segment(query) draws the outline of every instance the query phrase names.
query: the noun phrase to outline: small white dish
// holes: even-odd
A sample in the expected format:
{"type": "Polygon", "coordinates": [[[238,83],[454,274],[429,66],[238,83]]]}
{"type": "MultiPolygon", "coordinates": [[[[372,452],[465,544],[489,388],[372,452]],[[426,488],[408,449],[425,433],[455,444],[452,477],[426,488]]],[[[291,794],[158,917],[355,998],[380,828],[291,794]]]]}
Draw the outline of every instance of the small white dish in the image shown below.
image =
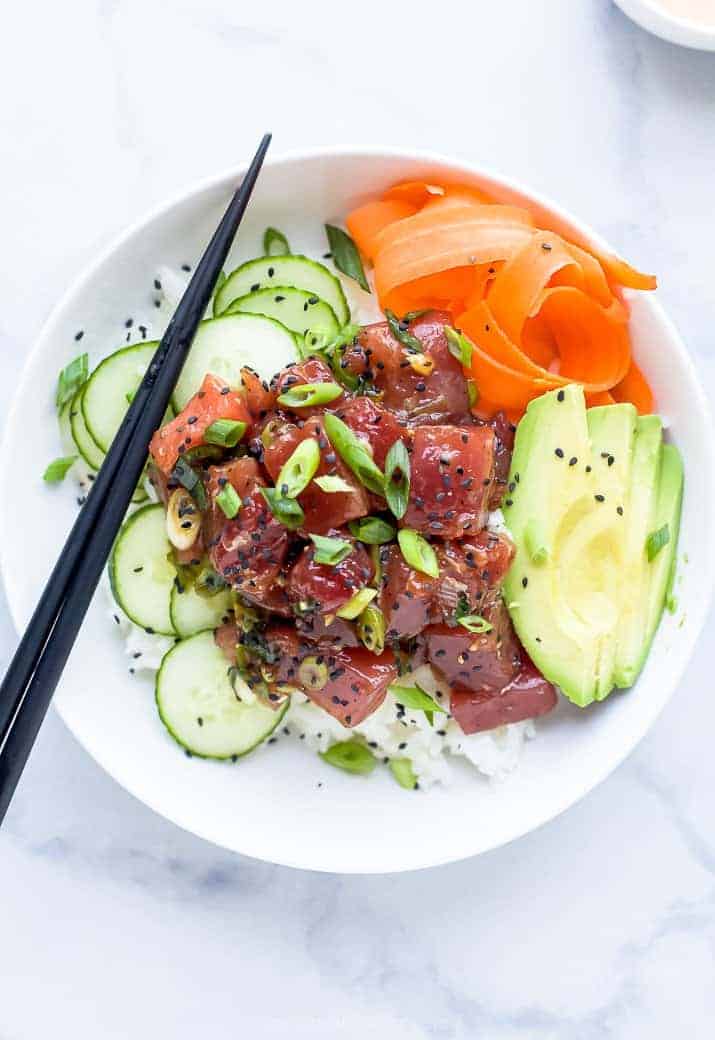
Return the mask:
{"type": "Polygon", "coordinates": [[[690,48],[710,51],[715,50],[715,21],[709,25],[695,19],[678,15],[670,11],[655,0],[614,0],[622,11],[642,28],[667,41],[690,48]]]}
{"type": "MultiPolygon", "coordinates": [[[[679,608],[675,616],[666,615],[646,667],[635,688],[585,712],[566,704],[537,724],[537,737],[527,745],[520,768],[504,782],[488,783],[468,767],[455,764],[453,785],[411,795],[397,786],[385,769],[367,779],[340,774],[296,743],[284,739],[233,765],[187,759],[164,731],[155,709],[151,682],[127,675],[129,666],[103,594],[93,604],[54,701],[73,733],[98,762],[135,796],[175,823],[219,845],[271,862],[333,872],[391,872],[446,863],[491,849],[530,831],[575,803],[614,770],[645,734],[675,690],[692,653],[710,601],[715,565],[715,494],[712,427],[705,397],[686,349],[655,297],[632,293],[632,331],[636,356],[647,373],[686,464],[686,491],[680,551],[679,608]]],[[[30,357],[7,420],[0,465],[0,559],[11,612],[18,631],[26,624],[77,510],[71,486],[48,490],[40,478],[47,462],[60,452],[52,398],[58,370],[79,351],[74,334],[84,328],[82,344],[95,362],[124,342],[124,320],[131,315],[136,325],[152,316],[152,284],[158,267],[197,259],[243,169],[238,168],[194,187],[124,233],[69,290],[47,322],[30,357]]],[[[522,201],[566,230],[604,245],[590,229],[516,183],[448,159],[376,148],[316,150],[267,162],[240,235],[239,257],[254,255],[266,224],[284,229],[293,245],[319,256],[325,251],[323,221],[342,218],[351,206],[397,180],[441,176],[480,184],[502,200],[522,201]]]]}

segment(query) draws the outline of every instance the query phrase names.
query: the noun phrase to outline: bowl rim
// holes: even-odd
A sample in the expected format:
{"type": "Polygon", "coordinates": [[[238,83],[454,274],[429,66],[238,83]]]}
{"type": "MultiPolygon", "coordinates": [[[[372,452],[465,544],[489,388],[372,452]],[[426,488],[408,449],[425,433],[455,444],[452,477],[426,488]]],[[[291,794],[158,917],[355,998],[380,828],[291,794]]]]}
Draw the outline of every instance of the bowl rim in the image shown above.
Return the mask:
{"type": "MultiPolygon", "coordinates": [[[[391,865],[353,871],[307,863],[298,853],[278,858],[261,854],[260,840],[246,843],[245,851],[226,844],[214,828],[181,819],[161,807],[160,800],[144,794],[132,775],[121,775],[106,763],[102,752],[84,740],[65,717],[59,703],[53,706],[76,740],[103,769],[132,796],[175,825],[211,843],[263,861],[296,868],[341,873],[390,873],[421,869],[459,861],[508,844],[555,819],[601,784],[628,756],[648,732],[678,688],[699,640],[712,602],[715,585],[715,558],[703,582],[704,594],[697,614],[689,613],[687,643],[681,642],[681,658],[669,692],[641,732],[607,756],[585,781],[536,814],[532,822],[487,847],[476,846],[457,855],[434,853],[420,862],[407,866],[391,865]]],[[[248,169],[245,161],[196,181],[172,194],[120,231],[72,280],[42,324],[26,359],[4,423],[0,445],[0,466],[8,454],[10,438],[35,360],[55,337],[55,327],[100,268],[111,259],[114,253],[156,220],[195,196],[225,185],[227,190],[248,169]]],[[[590,226],[550,199],[521,182],[483,164],[427,150],[342,144],[284,151],[265,160],[269,167],[327,159],[372,158],[378,160],[398,160],[445,167],[454,172],[489,180],[510,192],[517,193],[551,213],[601,249],[611,250],[609,243],[590,226]]],[[[686,371],[696,392],[692,404],[708,434],[703,443],[704,463],[710,474],[715,473],[715,442],[711,410],[695,364],[674,324],[658,299],[649,293],[648,303],[672,343],[680,369],[686,371]]],[[[13,624],[18,635],[24,626],[17,599],[11,595],[6,563],[9,540],[0,537],[0,571],[13,624]]],[[[708,489],[710,510],[715,514],[715,481],[711,478],[703,490],[708,489]]]]}
{"type": "Polygon", "coordinates": [[[675,14],[660,6],[656,0],[614,0],[624,13],[643,29],[669,42],[694,49],[709,50],[715,49],[715,26],[703,25],[691,19],[675,14]]]}

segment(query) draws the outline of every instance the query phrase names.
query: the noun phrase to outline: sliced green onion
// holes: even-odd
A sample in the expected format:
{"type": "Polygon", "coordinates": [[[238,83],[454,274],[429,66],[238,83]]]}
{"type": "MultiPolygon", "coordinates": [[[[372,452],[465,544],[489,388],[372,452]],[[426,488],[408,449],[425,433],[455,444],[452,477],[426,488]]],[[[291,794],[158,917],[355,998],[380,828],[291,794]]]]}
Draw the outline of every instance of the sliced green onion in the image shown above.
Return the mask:
{"type": "Polygon", "coordinates": [[[314,478],[314,483],[325,492],[330,494],[337,493],[350,493],[355,490],[353,486],[338,475],[326,475],[314,478]]]}
{"type": "Polygon", "coordinates": [[[444,331],[447,340],[449,351],[465,368],[469,368],[471,365],[473,345],[466,336],[462,333],[449,326],[445,326],[444,331]]]}
{"type": "Polygon", "coordinates": [[[389,769],[393,776],[400,786],[408,790],[414,790],[418,785],[417,778],[413,770],[411,761],[407,758],[392,758],[389,763],[389,769]]]}
{"type": "Polygon", "coordinates": [[[221,576],[210,566],[204,566],[195,579],[194,586],[196,593],[204,598],[211,598],[226,588],[227,584],[221,576]]]}
{"type": "Polygon", "coordinates": [[[418,685],[408,686],[403,686],[396,684],[389,686],[389,692],[393,694],[398,704],[410,709],[427,712],[437,712],[446,713],[446,708],[441,705],[430,696],[423,691],[418,685]]]}
{"type": "Polygon", "coordinates": [[[326,224],[325,228],[335,266],[345,275],[355,280],[365,291],[370,292],[370,287],[367,281],[359,252],[352,239],[345,231],[332,225],[326,224]]]}
{"type": "Polygon", "coordinates": [[[263,251],[265,256],[270,256],[287,255],[291,253],[290,247],[287,238],[282,232],[275,228],[271,227],[267,227],[263,236],[263,251]]]}
{"type": "Polygon", "coordinates": [[[303,510],[295,500],[281,495],[277,488],[261,488],[261,492],[271,512],[283,525],[292,530],[299,528],[304,522],[305,518],[303,510]]]}
{"type": "Polygon", "coordinates": [[[370,603],[359,616],[357,627],[358,636],[366,648],[378,656],[383,653],[385,642],[385,618],[381,609],[373,603],[370,603]]]}
{"type": "Polygon", "coordinates": [[[320,449],[317,441],[308,437],[299,444],[280,470],[276,484],[276,488],[282,497],[294,500],[308,485],[314,476],[320,463],[320,449]]]}
{"type": "Polygon", "coordinates": [[[171,475],[173,479],[183,486],[193,497],[200,509],[205,510],[207,507],[207,501],[204,487],[200,476],[181,455],[177,460],[171,475]]]}
{"type": "Polygon", "coordinates": [[[321,758],[328,763],[347,772],[358,775],[369,775],[377,766],[377,760],[370,750],[362,743],[356,739],[334,744],[324,752],[320,754],[321,758]]]}
{"type": "Polygon", "coordinates": [[[136,390],[127,391],[125,395],[126,400],[130,405],[133,401],[137,391],[136,390]]]}
{"type": "Polygon", "coordinates": [[[471,634],[483,634],[492,630],[493,625],[480,615],[472,614],[466,614],[457,618],[458,623],[468,630],[471,634]]]}
{"type": "Polygon", "coordinates": [[[381,471],[372,458],[364,444],[343,421],[331,413],[324,415],[324,420],[326,431],[331,442],[342,459],[355,474],[363,485],[376,494],[384,495],[384,477],[381,471]]]}
{"type": "Polygon", "coordinates": [[[377,517],[368,516],[357,520],[351,521],[348,526],[352,534],[363,543],[371,545],[379,545],[387,543],[394,539],[396,531],[392,525],[377,517]]]}
{"type": "Polygon", "coordinates": [[[336,566],[352,553],[352,543],[344,539],[323,536],[315,534],[308,535],[315,545],[313,558],[316,563],[331,566],[336,566]]]}
{"type": "Polygon", "coordinates": [[[371,544],[369,552],[374,569],[374,576],[372,582],[372,586],[379,590],[381,587],[383,571],[380,546],[376,544],[371,544]]]}
{"type": "Polygon", "coordinates": [[[241,507],[241,500],[235,489],[231,484],[227,483],[216,496],[215,501],[228,519],[233,519],[238,513],[241,507]]]}
{"type": "Polygon", "coordinates": [[[43,475],[43,480],[47,483],[58,483],[64,480],[67,473],[77,459],[77,454],[72,456],[62,457],[53,460],[47,467],[43,475]]]}
{"type": "Polygon", "coordinates": [[[475,381],[471,379],[467,379],[467,388],[468,400],[470,408],[473,408],[479,400],[480,395],[478,387],[475,381]]]}
{"type": "Polygon", "coordinates": [[[402,528],[398,533],[398,541],[405,562],[414,569],[435,578],[439,577],[439,569],[436,555],[431,545],[417,532],[408,528],[402,528]]]}
{"type": "Polygon", "coordinates": [[[415,320],[423,316],[429,312],[429,307],[424,309],[418,309],[407,312],[402,318],[401,321],[404,323],[410,323],[415,320]]]}
{"type": "Polygon", "coordinates": [[[226,419],[220,419],[215,421],[205,430],[204,439],[207,443],[224,447],[232,448],[242,439],[246,431],[247,427],[246,423],[242,421],[226,419]]]}
{"type": "Polygon", "coordinates": [[[331,345],[332,339],[330,335],[327,331],[320,329],[309,329],[304,335],[301,341],[299,335],[297,341],[299,357],[303,360],[315,353],[322,353],[331,345]]]}
{"type": "Polygon", "coordinates": [[[223,453],[217,445],[202,444],[192,448],[185,452],[181,457],[186,462],[191,465],[197,462],[204,463],[208,461],[218,461],[223,457],[223,453]]]}
{"type": "Polygon", "coordinates": [[[71,400],[88,379],[88,353],[83,353],[71,361],[59,374],[55,400],[57,409],[61,410],[66,403],[71,400]]]}
{"type": "Polygon", "coordinates": [[[362,614],[364,610],[368,605],[377,595],[377,589],[365,587],[352,596],[351,599],[336,611],[336,616],[346,620],[353,620],[362,614]]]}
{"type": "Polygon", "coordinates": [[[385,315],[388,325],[393,336],[397,340],[411,352],[416,353],[423,353],[423,345],[419,339],[410,333],[407,326],[409,321],[406,318],[400,321],[392,310],[386,309],[385,315]]]}
{"type": "Polygon", "coordinates": [[[385,497],[392,513],[399,519],[403,517],[407,509],[410,489],[410,457],[402,440],[396,440],[388,451],[385,462],[385,497]]]}
{"type": "Polygon", "coordinates": [[[277,402],[288,407],[312,407],[330,403],[342,395],[343,387],[334,382],[323,382],[325,383],[299,384],[291,387],[277,398],[277,402]]]}
{"type": "Polygon", "coordinates": [[[649,562],[652,562],[661,550],[670,540],[670,533],[669,524],[667,523],[649,534],[646,541],[646,551],[649,562]]]}

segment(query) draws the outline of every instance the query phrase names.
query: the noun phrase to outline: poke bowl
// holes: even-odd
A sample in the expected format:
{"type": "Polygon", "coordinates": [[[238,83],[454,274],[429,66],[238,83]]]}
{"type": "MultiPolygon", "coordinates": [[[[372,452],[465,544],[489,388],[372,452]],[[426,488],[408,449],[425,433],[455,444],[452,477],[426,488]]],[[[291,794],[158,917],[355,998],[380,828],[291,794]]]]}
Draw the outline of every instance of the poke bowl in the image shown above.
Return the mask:
{"type": "MultiPolygon", "coordinates": [[[[171,411],[149,447],[150,462],[55,699],[57,710],[80,742],[127,790],[179,826],[227,848],[275,863],[334,872],[389,872],[436,865],[498,847],[558,815],[604,779],[638,743],[675,690],[703,625],[712,590],[713,456],[709,411],[686,348],[651,291],[655,281],[626,264],[591,229],[514,181],[438,156],[374,149],[330,149],[268,160],[226,269],[176,389],[171,411]]],[[[198,185],[129,230],[74,285],[49,318],[28,361],[5,429],[0,561],[14,623],[23,628],[159,336],[242,170],[237,169],[198,185]],[[28,440],[26,418],[43,416],[28,440]]]]}

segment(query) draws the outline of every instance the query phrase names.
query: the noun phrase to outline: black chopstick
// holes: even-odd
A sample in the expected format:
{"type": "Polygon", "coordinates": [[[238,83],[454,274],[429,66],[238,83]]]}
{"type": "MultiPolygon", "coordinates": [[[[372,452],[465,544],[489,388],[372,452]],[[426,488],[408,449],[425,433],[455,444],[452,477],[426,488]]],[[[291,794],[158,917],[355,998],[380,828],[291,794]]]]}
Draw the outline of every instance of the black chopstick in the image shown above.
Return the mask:
{"type": "Polygon", "coordinates": [[[160,425],[197,328],[203,316],[248,203],[272,137],[266,134],[202,257],[158,347],[88,495],[87,500],[72,529],[0,687],[0,824],[9,804],[79,630],[146,462],[147,446],[155,429],[160,425]]]}

